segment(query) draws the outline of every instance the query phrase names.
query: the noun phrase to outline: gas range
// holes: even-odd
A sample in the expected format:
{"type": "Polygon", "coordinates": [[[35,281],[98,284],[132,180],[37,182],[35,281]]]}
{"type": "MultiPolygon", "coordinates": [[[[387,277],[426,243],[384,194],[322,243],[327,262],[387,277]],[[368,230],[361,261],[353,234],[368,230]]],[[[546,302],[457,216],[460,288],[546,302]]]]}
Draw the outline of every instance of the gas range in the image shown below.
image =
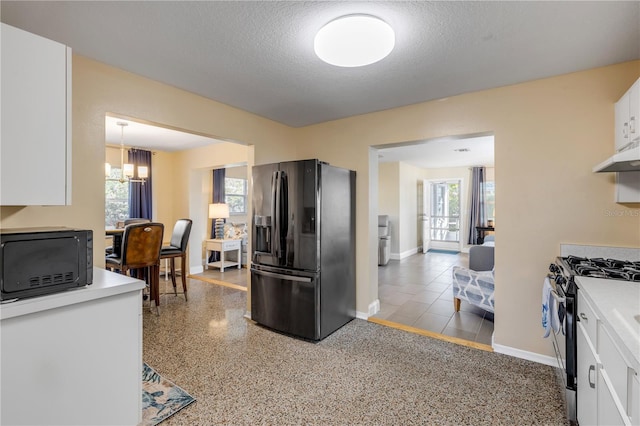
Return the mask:
{"type": "Polygon", "coordinates": [[[561,263],[566,269],[565,274],[595,278],[609,279],[640,282],[640,261],[635,261],[601,258],[589,258],[570,255],[570,256],[559,258],[561,263]]]}
{"type": "Polygon", "coordinates": [[[553,346],[559,361],[559,367],[565,371],[566,387],[567,414],[570,421],[576,422],[576,396],[579,391],[577,384],[577,324],[579,320],[577,313],[578,293],[579,289],[576,280],[580,282],[580,277],[598,278],[605,286],[621,280],[640,284],[640,248],[627,248],[565,244],[561,244],[560,251],[561,256],[556,258],[554,263],[550,264],[547,279],[554,284],[554,290],[559,302],[558,315],[564,326],[565,359],[563,363],[557,335],[553,334],[553,346]]]}

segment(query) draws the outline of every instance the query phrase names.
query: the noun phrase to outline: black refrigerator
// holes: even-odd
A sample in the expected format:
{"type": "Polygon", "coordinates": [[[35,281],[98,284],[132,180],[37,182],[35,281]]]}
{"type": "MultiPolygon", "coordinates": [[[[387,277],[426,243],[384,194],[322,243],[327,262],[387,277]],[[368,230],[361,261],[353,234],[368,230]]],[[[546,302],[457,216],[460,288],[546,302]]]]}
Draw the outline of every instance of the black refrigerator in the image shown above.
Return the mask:
{"type": "Polygon", "coordinates": [[[251,318],[259,324],[280,332],[308,340],[319,341],[355,318],[355,173],[314,159],[255,166],[252,171],[253,200],[252,223],[251,291],[251,318]]]}

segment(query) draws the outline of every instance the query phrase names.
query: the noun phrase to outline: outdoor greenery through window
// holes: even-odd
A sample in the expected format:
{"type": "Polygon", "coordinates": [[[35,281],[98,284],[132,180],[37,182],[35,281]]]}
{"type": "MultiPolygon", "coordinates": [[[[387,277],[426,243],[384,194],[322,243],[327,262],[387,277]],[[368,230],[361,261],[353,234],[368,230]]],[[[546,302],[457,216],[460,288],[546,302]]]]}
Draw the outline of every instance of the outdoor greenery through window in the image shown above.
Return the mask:
{"type": "Polygon", "coordinates": [[[230,215],[242,215],[246,214],[247,184],[247,180],[240,178],[225,178],[225,202],[229,207],[230,215]]]}
{"type": "MultiPolygon", "coordinates": [[[[105,181],[105,227],[115,227],[117,221],[121,221],[129,217],[129,183],[121,183],[117,181],[105,181]]],[[[117,178],[121,177],[119,168],[112,168],[110,178],[117,178]]]]}
{"type": "Polygon", "coordinates": [[[487,181],[484,183],[484,187],[485,211],[485,215],[487,219],[495,219],[495,181],[487,181]]]}
{"type": "Polygon", "coordinates": [[[458,242],[460,234],[460,186],[458,181],[453,182],[432,182],[430,199],[431,203],[431,239],[435,241],[439,241],[458,242]]]}

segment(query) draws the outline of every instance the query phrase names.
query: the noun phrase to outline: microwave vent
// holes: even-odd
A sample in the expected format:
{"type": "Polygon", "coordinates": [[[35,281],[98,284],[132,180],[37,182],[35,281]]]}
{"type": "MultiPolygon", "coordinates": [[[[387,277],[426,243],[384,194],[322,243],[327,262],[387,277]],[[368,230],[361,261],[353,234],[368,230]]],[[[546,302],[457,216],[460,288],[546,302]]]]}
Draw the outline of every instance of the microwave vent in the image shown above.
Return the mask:
{"type": "Polygon", "coordinates": [[[29,278],[29,286],[31,287],[48,286],[54,284],[74,283],[74,276],[73,272],[67,272],[65,273],[58,273],[46,275],[37,276],[29,278]]]}

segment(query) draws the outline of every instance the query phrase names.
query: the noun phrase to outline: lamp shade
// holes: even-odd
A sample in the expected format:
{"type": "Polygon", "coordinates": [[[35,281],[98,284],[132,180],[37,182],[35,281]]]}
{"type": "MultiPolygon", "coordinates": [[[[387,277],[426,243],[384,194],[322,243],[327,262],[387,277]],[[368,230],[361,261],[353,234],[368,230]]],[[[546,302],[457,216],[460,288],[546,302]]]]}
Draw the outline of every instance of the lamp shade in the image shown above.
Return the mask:
{"type": "Polygon", "coordinates": [[[215,203],[213,204],[209,204],[209,218],[229,218],[229,206],[224,203],[215,203]]]}
{"type": "Polygon", "coordinates": [[[357,67],[372,64],[386,57],[393,50],[395,43],[395,33],[391,26],[376,16],[355,14],[341,17],[330,22],[319,30],[314,40],[314,49],[318,57],[329,64],[342,67],[357,67]]]}
{"type": "Polygon", "coordinates": [[[143,179],[149,178],[148,177],[148,167],[146,166],[139,166],[138,169],[138,178],[143,179]]]}

